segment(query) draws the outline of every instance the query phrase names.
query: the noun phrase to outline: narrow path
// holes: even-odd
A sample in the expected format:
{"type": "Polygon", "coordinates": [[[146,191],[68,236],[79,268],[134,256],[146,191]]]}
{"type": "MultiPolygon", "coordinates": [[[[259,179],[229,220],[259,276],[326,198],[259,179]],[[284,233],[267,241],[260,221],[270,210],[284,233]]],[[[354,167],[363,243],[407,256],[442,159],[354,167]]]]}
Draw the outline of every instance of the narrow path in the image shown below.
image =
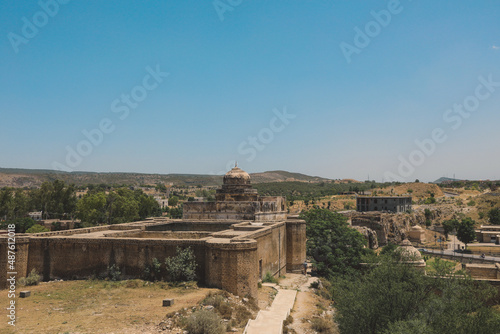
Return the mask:
{"type": "Polygon", "coordinates": [[[277,285],[278,292],[271,306],[268,310],[260,310],[255,320],[249,320],[244,332],[244,334],[281,334],[283,329],[283,322],[288,316],[294,304],[297,291],[295,290],[280,289],[277,285]]]}
{"type": "Polygon", "coordinates": [[[310,287],[311,284],[319,279],[314,277],[295,274],[291,275],[287,274],[287,278],[279,283],[285,285],[289,288],[297,289],[298,291],[295,303],[291,314],[293,318],[293,322],[289,327],[297,333],[304,334],[312,334],[316,332],[312,330],[308,320],[314,317],[317,312],[317,306],[320,302],[320,299],[310,287]]]}

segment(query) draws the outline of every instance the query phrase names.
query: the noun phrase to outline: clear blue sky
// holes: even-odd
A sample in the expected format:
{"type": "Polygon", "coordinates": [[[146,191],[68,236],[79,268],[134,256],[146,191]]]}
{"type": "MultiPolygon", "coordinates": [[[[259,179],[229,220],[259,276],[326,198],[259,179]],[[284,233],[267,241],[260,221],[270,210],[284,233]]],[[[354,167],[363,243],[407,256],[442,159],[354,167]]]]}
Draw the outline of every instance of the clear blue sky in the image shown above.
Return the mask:
{"type": "Polygon", "coordinates": [[[382,179],[391,173],[406,179],[432,181],[443,175],[474,179],[500,179],[500,85],[491,84],[486,88],[479,78],[500,83],[500,7],[497,1],[409,1],[306,1],[200,1],[72,1],[54,6],[54,0],[30,1],[5,0],[0,3],[1,51],[0,74],[0,167],[53,169],[59,166],[73,170],[94,171],[164,173],[220,173],[235,159],[247,171],[285,170],[332,178],[382,179]],[[425,155],[414,140],[431,140],[434,129],[441,129],[440,138],[447,136],[444,142],[429,144],[425,155]],[[466,117],[449,108],[465,102],[472,111],[466,117]],[[94,134],[93,144],[82,134],[85,130],[94,134]],[[106,132],[101,136],[95,131],[103,121],[106,132]],[[148,72],[162,71],[156,80],[148,72]],[[400,157],[411,166],[401,167],[400,157]],[[67,157],[71,149],[80,156],[67,157]],[[285,112],[291,116],[276,118],[285,112]]]}

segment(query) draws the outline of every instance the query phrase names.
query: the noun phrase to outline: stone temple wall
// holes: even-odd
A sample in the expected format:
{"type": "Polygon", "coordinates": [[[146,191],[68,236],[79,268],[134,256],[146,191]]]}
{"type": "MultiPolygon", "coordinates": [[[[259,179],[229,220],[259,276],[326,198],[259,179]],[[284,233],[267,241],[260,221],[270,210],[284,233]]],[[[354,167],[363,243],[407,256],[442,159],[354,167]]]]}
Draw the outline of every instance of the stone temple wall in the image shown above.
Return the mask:
{"type": "MultiPolygon", "coordinates": [[[[102,276],[106,274],[108,267],[114,264],[119,267],[124,278],[142,278],[146,267],[156,258],[163,264],[166,257],[174,256],[177,248],[191,247],[194,251],[198,265],[197,273],[200,284],[223,289],[241,296],[249,295],[255,297],[257,292],[257,281],[268,272],[276,276],[298,268],[305,259],[305,222],[296,220],[291,222],[276,222],[256,223],[246,222],[235,224],[225,229],[217,228],[217,221],[195,223],[174,221],[171,226],[174,231],[168,229],[169,224],[145,222],[143,228],[136,224],[133,229],[94,230],[92,234],[83,230],[83,234],[61,235],[47,235],[43,233],[36,235],[17,238],[17,279],[24,277],[33,269],[37,270],[45,281],[55,279],[77,279],[102,276]],[[201,231],[205,228],[213,231],[201,231]],[[177,233],[181,238],[174,238],[177,233]],[[189,235],[196,235],[190,240],[189,235]]],[[[6,254],[7,237],[0,237],[0,253],[6,254]]],[[[5,276],[7,265],[5,258],[0,259],[0,274],[5,276]]],[[[0,276],[0,289],[6,288],[6,277],[0,276]]],[[[163,276],[167,278],[164,271],[163,276]]]]}

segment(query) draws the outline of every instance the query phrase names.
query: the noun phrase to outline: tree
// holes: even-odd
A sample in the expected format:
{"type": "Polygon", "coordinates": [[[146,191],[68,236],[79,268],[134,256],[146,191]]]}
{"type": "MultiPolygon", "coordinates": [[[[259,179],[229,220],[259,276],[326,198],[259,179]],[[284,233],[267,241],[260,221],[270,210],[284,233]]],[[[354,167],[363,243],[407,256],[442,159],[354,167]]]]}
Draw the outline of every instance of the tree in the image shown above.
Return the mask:
{"type": "Polygon", "coordinates": [[[169,206],[173,207],[177,206],[179,201],[179,197],[177,196],[172,196],[170,197],[168,202],[169,206]]]}
{"type": "Polygon", "coordinates": [[[364,237],[357,231],[349,227],[347,223],[347,218],[337,213],[332,212],[326,209],[313,209],[301,214],[300,218],[306,220],[306,230],[307,240],[306,247],[308,256],[312,257],[319,275],[325,277],[329,277],[341,274],[354,274],[357,267],[361,261],[362,256],[366,254],[370,250],[365,249],[366,241],[364,237]]]}
{"type": "Polygon", "coordinates": [[[461,221],[457,227],[457,238],[466,245],[464,246],[467,247],[467,244],[475,240],[476,236],[474,225],[475,225],[475,221],[473,220],[469,217],[466,218],[461,220],[461,221]]]}
{"type": "Polygon", "coordinates": [[[456,219],[451,219],[443,222],[442,225],[446,239],[448,239],[448,235],[454,231],[455,230],[456,230],[459,224],[459,221],[456,219]]]}
{"type": "Polygon", "coordinates": [[[16,218],[18,219],[10,220],[6,221],[0,224],[0,229],[7,229],[7,225],[14,224],[15,226],[15,232],[18,233],[26,233],[27,230],[36,224],[36,223],[33,219],[29,218],[16,218]]]}
{"type": "Polygon", "coordinates": [[[106,206],[107,204],[106,195],[103,191],[98,193],[88,193],[81,199],[79,201],[77,205],[77,217],[82,220],[82,222],[90,223],[92,225],[104,224],[106,221],[106,206]]]}
{"type": "Polygon", "coordinates": [[[489,220],[491,224],[496,225],[500,225],[500,209],[498,208],[492,208],[488,213],[489,220]]]}

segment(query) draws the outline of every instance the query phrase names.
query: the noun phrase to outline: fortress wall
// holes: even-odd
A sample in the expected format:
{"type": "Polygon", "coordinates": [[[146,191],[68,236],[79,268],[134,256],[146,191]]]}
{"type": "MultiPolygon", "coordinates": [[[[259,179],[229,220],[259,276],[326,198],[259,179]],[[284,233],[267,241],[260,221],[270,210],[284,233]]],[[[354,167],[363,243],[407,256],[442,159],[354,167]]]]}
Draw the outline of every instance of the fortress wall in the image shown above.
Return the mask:
{"type": "Polygon", "coordinates": [[[286,227],[284,223],[278,223],[246,236],[244,238],[251,238],[257,240],[257,264],[261,260],[262,267],[257,270],[257,274],[262,278],[268,271],[274,276],[283,275],[286,271],[287,258],[286,241],[286,227]]]}
{"type": "Polygon", "coordinates": [[[107,267],[116,264],[124,277],[142,277],[146,265],[150,264],[153,258],[157,258],[163,264],[166,257],[175,256],[177,247],[190,247],[194,250],[198,265],[197,272],[200,282],[204,282],[205,266],[205,246],[203,240],[176,240],[97,238],[93,239],[73,238],[31,238],[28,261],[28,270],[34,269],[43,274],[43,279],[48,280],[58,278],[70,279],[85,278],[106,273],[107,267]]]}
{"type": "Polygon", "coordinates": [[[303,220],[286,220],[286,243],[287,259],[287,263],[286,267],[287,271],[302,271],[302,264],[306,259],[306,222],[303,220]]]}

